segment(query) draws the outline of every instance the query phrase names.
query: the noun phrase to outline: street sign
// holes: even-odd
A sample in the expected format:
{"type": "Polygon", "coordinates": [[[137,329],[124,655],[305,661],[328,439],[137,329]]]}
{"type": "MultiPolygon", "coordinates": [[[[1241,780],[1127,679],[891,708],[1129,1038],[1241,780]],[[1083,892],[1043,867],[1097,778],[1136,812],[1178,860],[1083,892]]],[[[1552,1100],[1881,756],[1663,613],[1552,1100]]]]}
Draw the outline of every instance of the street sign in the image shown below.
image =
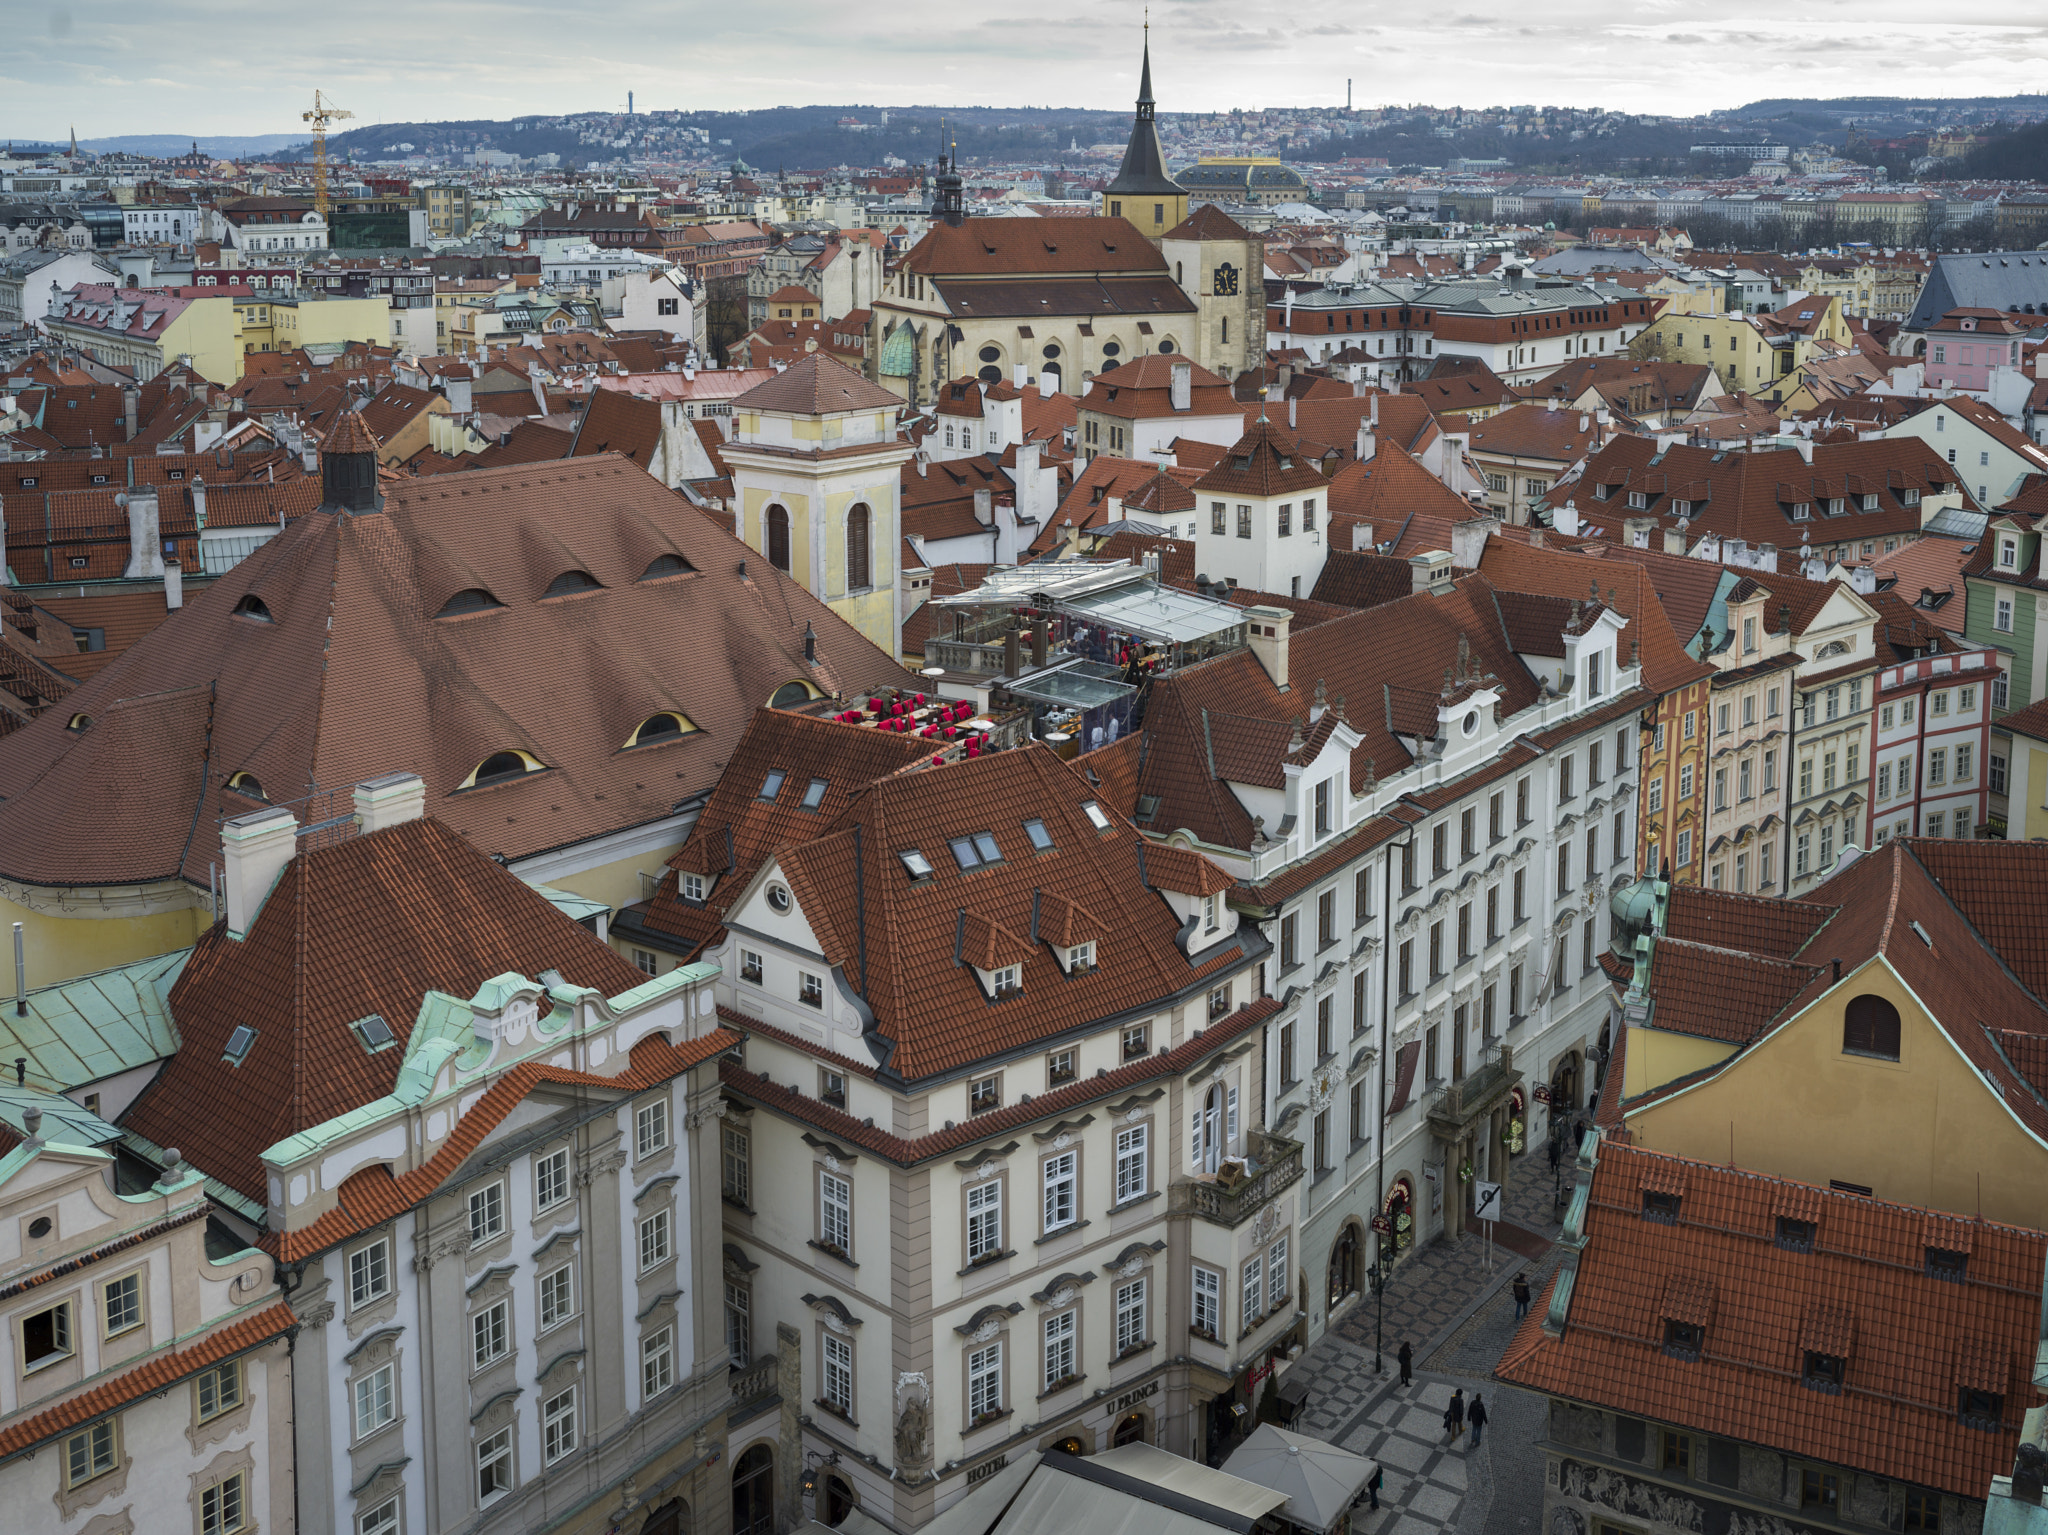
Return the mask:
{"type": "Polygon", "coordinates": [[[1534,1101],[1539,1104],[1548,1104],[1551,1100],[1551,1092],[1548,1084],[1539,1083],[1534,1087],[1533,1092],[1534,1101]]]}
{"type": "Polygon", "coordinates": [[[1476,1182],[1474,1186],[1474,1215],[1485,1222],[1501,1219],[1501,1200],[1502,1186],[1498,1183],[1476,1182]]]}
{"type": "Polygon", "coordinates": [[[1391,1216],[1384,1214],[1377,1214],[1371,1217],[1370,1226],[1375,1233],[1386,1234],[1393,1232],[1393,1222],[1391,1216]]]}

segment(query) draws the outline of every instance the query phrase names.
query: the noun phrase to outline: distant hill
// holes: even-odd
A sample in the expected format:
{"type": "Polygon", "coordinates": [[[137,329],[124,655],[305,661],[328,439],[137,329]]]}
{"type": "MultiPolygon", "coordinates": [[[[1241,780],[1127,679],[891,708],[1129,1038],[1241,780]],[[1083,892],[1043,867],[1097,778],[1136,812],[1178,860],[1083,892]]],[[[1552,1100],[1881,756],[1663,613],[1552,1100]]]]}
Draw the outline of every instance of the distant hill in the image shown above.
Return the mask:
{"type": "Polygon", "coordinates": [[[1969,152],[1962,161],[1964,174],[1992,180],[2048,180],[2048,122],[2041,122],[1998,134],[1969,152]]]}
{"type": "Polygon", "coordinates": [[[196,140],[201,151],[213,157],[233,159],[273,155],[283,150],[308,143],[306,136],[302,133],[277,135],[199,135],[155,134],[127,135],[79,141],[81,150],[92,153],[123,152],[163,158],[188,153],[196,140]]]}
{"type": "Polygon", "coordinates": [[[2034,117],[2048,112],[2048,95],[2033,94],[2001,97],[1918,97],[1862,96],[1827,98],[1770,98],[1750,103],[1723,115],[1746,119],[1782,118],[1830,121],[1835,123],[1923,119],[1936,122],[1975,117],[2034,117]]]}

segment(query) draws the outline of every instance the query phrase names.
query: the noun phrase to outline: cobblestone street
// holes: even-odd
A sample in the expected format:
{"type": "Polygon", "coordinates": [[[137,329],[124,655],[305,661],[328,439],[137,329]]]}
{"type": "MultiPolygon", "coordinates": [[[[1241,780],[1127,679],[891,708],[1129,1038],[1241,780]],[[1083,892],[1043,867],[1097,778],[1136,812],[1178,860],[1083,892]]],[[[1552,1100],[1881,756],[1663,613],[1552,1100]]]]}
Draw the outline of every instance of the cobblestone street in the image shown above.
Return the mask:
{"type": "Polygon", "coordinates": [[[1383,1374],[1373,1372],[1379,1322],[1373,1295],[1360,1296],[1290,1374],[1310,1384],[1301,1430],[1380,1461],[1386,1471],[1380,1511],[1356,1515],[1353,1527],[1367,1535],[1530,1535],[1536,1528],[1541,1505],[1542,1458],[1533,1446],[1544,1414],[1540,1398],[1494,1384],[1488,1377],[1516,1328],[1511,1288],[1516,1273],[1527,1273],[1532,1291],[1539,1293],[1555,1263],[1552,1179],[1547,1156],[1538,1148],[1518,1163],[1506,1197],[1507,1223],[1521,1229],[1509,1235],[1524,1248],[1542,1247],[1541,1257],[1529,1257],[1496,1241],[1489,1270],[1487,1244],[1477,1232],[1422,1248],[1399,1265],[1384,1297],[1383,1374]],[[1448,1446],[1441,1418],[1455,1387],[1484,1396],[1490,1419],[1479,1449],[1472,1448],[1470,1430],[1448,1446]],[[1404,1338],[1413,1348],[1413,1384],[1400,1387],[1397,1352],[1404,1338]]]}

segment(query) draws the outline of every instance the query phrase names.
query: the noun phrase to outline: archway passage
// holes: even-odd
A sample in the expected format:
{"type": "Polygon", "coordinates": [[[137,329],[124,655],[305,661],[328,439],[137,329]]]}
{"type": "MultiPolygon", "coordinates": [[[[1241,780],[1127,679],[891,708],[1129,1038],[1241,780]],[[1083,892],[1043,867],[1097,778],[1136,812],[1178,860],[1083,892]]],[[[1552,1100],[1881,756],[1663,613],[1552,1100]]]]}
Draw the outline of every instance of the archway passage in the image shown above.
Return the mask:
{"type": "Polygon", "coordinates": [[[1326,1305],[1332,1308],[1359,1289],[1359,1242],[1358,1229],[1355,1223],[1346,1223],[1333,1247],[1329,1261],[1326,1305]]]}
{"type": "Polygon", "coordinates": [[[855,1506],[852,1490],[844,1480],[835,1474],[828,1473],[823,1479],[818,1504],[820,1522],[835,1528],[849,1516],[855,1506]]]}
{"type": "Polygon", "coordinates": [[[767,558],[775,568],[787,572],[791,567],[790,536],[790,521],[788,511],[779,505],[770,505],[765,516],[765,539],[767,558]]]}
{"type": "Polygon", "coordinates": [[[756,1444],[743,1453],[735,1463],[731,1489],[731,1514],[733,1535],[772,1535],[774,1527],[773,1452],[768,1445],[756,1444]]]}
{"type": "Polygon", "coordinates": [[[1088,1452],[1088,1445],[1080,1436],[1070,1435],[1055,1443],[1051,1448],[1062,1453],[1078,1457],[1086,1456],[1088,1452]]]}
{"type": "Polygon", "coordinates": [[[685,1504],[679,1499],[672,1499],[652,1511],[641,1528],[640,1535],[688,1535],[690,1525],[685,1504]]]}
{"type": "Polygon", "coordinates": [[[1143,1414],[1132,1412],[1119,1420],[1113,1432],[1113,1446],[1146,1442],[1147,1424],[1143,1414]]]}

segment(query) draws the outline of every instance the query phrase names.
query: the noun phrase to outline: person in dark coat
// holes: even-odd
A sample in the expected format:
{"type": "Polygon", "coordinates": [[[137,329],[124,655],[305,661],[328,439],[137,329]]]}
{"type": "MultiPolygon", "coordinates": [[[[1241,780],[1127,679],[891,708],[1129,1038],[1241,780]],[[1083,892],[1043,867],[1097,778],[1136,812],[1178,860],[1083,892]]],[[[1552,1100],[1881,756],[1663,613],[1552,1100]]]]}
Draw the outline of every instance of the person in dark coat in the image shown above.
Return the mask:
{"type": "Polygon", "coordinates": [[[1456,1388],[1445,1411],[1444,1420],[1447,1435],[1446,1444],[1455,1444],[1464,1432],[1466,1412],[1462,1388],[1456,1388]]]}
{"type": "Polygon", "coordinates": [[[1515,1315],[1517,1322],[1527,1314],[1531,1301],[1531,1290],[1525,1274],[1518,1273],[1513,1283],[1512,1290],[1515,1306],[1515,1315]]]}
{"type": "Polygon", "coordinates": [[[1548,1155],[1554,1174],[1559,1167],[1562,1155],[1563,1145],[1561,1133],[1554,1131],[1548,1138],[1548,1155]]]}
{"type": "Polygon", "coordinates": [[[1401,1385],[1407,1388],[1412,1382],[1412,1350],[1408,1341],[1403,1341],[1397,1356],[1400,1369],[1401,1385]]]}
{"type": "Polygon", "coordinates": [[[1471,1448],[1476,1449],[1480,1446],[1484,1428],[1488,1420],[1488,1414],[1481,1394],[1475,1393],[1467,1415],[1472,1431],[1471,1448]]]}
{"type": "Polygon", "coordinates": [[[1379,1507],[1378,1493],[1383,1484],[1384,1477],[1383,1468],[1376,1465],[1373,1475],[1367,1485],[1367,1490],[1370,1495],[1370,1508],[1376,1511],[1379,1507]]]}

